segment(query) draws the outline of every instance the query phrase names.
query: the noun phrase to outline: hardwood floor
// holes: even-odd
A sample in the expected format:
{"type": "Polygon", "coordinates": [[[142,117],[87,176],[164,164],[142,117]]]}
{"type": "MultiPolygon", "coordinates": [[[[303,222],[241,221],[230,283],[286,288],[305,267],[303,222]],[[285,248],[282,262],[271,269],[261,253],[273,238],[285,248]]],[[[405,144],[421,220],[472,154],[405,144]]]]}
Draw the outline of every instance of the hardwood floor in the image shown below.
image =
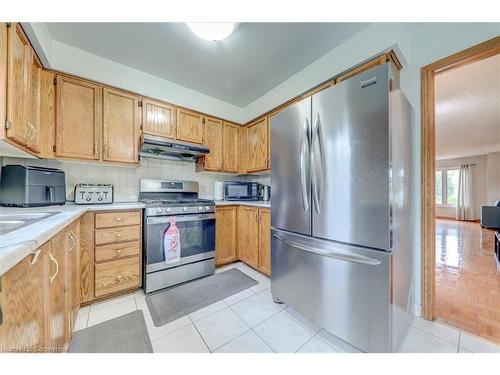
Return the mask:
{"type": "Polygon", "coordinates": [[[480,228],[479,223],[437,219],[436,224],[436,309],[437,317],[449,324],[490,340],[500,343],[500,271],[497,266],[494,256],[494,231],[480,228]]]}

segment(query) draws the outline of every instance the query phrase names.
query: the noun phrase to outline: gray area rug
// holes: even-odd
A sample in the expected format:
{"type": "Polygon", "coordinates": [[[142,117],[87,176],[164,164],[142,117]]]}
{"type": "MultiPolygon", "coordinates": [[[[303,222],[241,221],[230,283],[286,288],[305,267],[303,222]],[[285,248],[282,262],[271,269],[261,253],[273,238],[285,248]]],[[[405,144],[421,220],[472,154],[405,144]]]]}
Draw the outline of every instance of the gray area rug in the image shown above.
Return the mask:
{"type": "Polygon", "coordinates": [[[209,305],[215,303],[241,291],[257,285],[257,281],[235,268],[216,274],[189,282],[158,292],[146,296],[146,301],[154,323],[157,328],[209,305]]]}
{"type": "Polygon", "coordinates": [[[75,332],[68,352],[77,353],[152,353],[153,351],[147,328],[142,310],[138,310],[133,312],[88,328],[75,332]]]}

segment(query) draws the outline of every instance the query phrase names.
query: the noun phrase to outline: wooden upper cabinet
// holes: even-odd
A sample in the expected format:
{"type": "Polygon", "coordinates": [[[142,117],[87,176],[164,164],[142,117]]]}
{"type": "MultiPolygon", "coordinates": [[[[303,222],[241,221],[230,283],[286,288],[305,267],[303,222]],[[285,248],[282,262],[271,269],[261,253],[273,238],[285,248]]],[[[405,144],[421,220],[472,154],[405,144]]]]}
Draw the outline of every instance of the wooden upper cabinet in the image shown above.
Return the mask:
{"type": "Polygon", "coordinates": [[[247,128],[242,126],[239,130],[239,150],[238,171],[241,175],[247,173],[247,128]]]}
{"type": "Polygon", "coordinates": [[[8,57],[7,98],[7,119],[8,123],[6,137],[23,146],[28,146],[28,115],[28,96],[29,64],[31,53],[31,46],[21,27],[18,23],[13,23],[8,29],[7,53],[8,57]]]}
{"type": "Polygon", "coordinates": [[[246,149],[247,160],[246,161],[246,166],[247,172],[253,172],[268,170],[268,125],[267,116],[260,119],[247,126],[246,137],[247,144],[246,149]]]}
{"type": "Polygon", "coordinates": [[[100,159],[100,140],[102,117],[102,87],[89,82],[58,75],[57,77],[56,96],[56,148],[55,155],[59,157],[98,160],[100,159]]]}
{"type": "Polygon", "coordinates": [[[103,161],[130,163],[138,163],[139,143],[139,135],[140,131],[139,120],[139,99],[137,96],[116,90],[105,88],[103,92],[103,161]]]}
{"type": "Polygon", "coordinates": [[[196,143],[203,143],[203,117],[201,114],[184,109],[178,108],[177,111],[177,117],[176,138],[179,140],[196,143]]]}
{"type": "Polygon", "coordinates": [[[239,130],[240,126],[230,123],[224,122],[223,127],[222,146],[223,158],[223,170],[227,172],[238,172],[239,148],[239,130]]]}
{"type": "Polygon", "coordinates": [[[223,164],[223,130],[222,121],[211,117],[206,117],[204,127],[204,144],[210,149],[210,153],[204,157],[204,169],[207,170],[218,171],[222,170],[223,164]]]}
{"type": "Polygon", "coordinates": [[[144,134],[174,139],[176,136],[176,108],[167,104],[149,99],[143,99],[142,103],[142,129],[144,134]]]}
{"type": "Polygon", "coordinates": [[[27,135],[28,141],[27,145],[29,149],[36,153],[40,153],[42,149],[41,122],[41,81],[42,65],[31,48],[28,58],[28,75],[27,114],[27,135]]]}
{"type": "Polygon", "coordinates": [[[262,209],[262,207],[259,211],[259,223],[260,221],[259,230],[259,270],[268,275],[272,274],[271,273],[271,213],[270,209],[262,209]]]}
{"type": "Polygon", "coordinates": [[[215,261],[217,266],[229,263],[236,261],[237,257],[237,206],[229,206],[227,207],[216,207],[216,248],[215,261]]]}
{"type": "Polygon", "coordinates": [[[259,209],[255,207],[245,206],[239,206],[239,213],[238,221],[239,225],[239,237],[238,246],[239,258],[244,262],[257,269],[259,266],[258,258],[259,254],[258,252],[259,242],[259,209]]]}
{"type": "Polygon", "coordinates": [[[36,255],[29,256],[23,260],[1,277],[1,293],[2,323],[0,327],[0,346],[3,350],[24,351],[34,351],[45,346],[46,338],[45,323],[45,293],[48,283],[47,261],[50,248],[50,241],[37,250],[36,255]]]}

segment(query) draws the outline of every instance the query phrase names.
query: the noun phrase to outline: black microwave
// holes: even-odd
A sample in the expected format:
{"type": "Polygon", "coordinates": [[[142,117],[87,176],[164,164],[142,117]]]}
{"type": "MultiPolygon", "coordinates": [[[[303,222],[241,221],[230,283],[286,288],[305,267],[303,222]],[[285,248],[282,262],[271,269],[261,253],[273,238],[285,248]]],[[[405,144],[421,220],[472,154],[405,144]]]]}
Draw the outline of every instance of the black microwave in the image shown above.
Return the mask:
{"type": "Polygon", "coordinates": [[[233,181],[225,181],[224,184],[224,200],[242,200],[257,201],[261,198],[263,185],[259,183],[255,182],[233,181]]]}

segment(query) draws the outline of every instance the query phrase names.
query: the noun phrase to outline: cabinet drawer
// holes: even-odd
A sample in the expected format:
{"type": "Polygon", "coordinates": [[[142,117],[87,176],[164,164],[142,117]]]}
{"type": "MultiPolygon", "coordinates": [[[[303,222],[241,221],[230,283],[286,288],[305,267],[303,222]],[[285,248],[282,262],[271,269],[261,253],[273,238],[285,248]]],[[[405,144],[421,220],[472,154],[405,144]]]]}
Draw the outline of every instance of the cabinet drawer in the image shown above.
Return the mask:
{"type": "Polygon", "coordinates": [[[95,228],[104,228],[135,225],[140,225],[141,221],[141,211],[129,211],[127,212],[118,212],[96,213],[95,216],[95,228]]]}
{"type": "Polygon", "coordinates": [[[140,287],[140,262],[139,257],[132,258],[103,263],[95,265],[95,296],[100,297],[109,294],[136,287],[140,287]]]}
{"type": "Polygon", "coordinates": [[[130,227],[124,227],[108,229],[97,229],[95,232],[95,245],[100,245],[118,242],[126,242],[139,240],[141,235],[140,230],[141,226],[132,226],[130,227]]]}
{"type": "Polygon", "coordinates": [[[96,246],[95,251],[95,261],[97,262],[116,259],[134,255],[139,255],[140,251],[140,244],[138,240],[133,242],[121,243],[116,244],[112,244],[100,246],[96,246]]]}

